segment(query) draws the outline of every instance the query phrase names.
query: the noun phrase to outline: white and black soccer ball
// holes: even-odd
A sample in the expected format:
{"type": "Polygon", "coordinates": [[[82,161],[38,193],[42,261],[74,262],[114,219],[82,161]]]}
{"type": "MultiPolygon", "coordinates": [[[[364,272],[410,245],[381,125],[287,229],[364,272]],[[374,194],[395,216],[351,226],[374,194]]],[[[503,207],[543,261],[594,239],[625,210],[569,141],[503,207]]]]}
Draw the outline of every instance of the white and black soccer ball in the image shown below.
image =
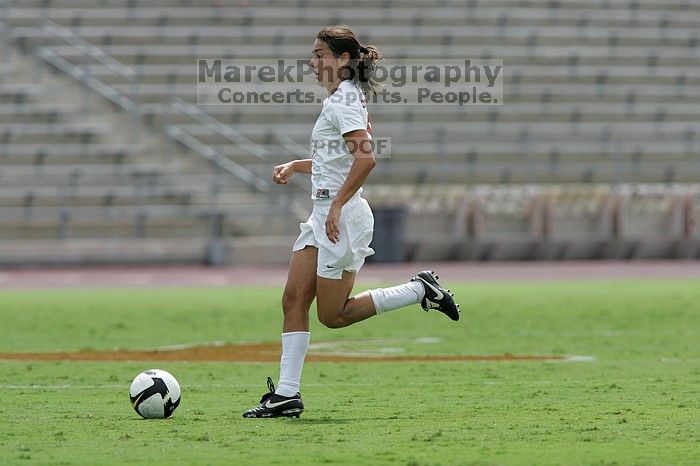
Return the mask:
{"type": "Polygon", "coordinates": [[[132,406],[137,413],[144,418],[149,419],[170,417],[180,403],[181,395],[180,385],[177,381],[171,374],[166,371],[158,369],[150,369],[139,374],[133,381],[130,388],[130,398],[132,406]]]}

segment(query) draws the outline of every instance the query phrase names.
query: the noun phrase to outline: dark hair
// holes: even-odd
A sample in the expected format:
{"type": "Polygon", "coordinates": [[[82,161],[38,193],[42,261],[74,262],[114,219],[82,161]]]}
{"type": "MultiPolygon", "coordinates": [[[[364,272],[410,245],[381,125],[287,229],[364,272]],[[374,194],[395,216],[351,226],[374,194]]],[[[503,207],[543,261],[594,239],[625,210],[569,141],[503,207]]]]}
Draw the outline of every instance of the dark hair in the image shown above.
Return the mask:
{"type": "Polygon", "coordinates": [[[323,27],[316,37],[327,44],[335,56],[339,56],[346,52],[350,55],[350,62],[343,72],[342,79],[351,79],[368,98],[372,94],[376,94],[380,86],[374,76],[377,61],[383,59],[379,50],[375,45],[362,45],[353,31],[346,25],[337,25],[323,27]]]}

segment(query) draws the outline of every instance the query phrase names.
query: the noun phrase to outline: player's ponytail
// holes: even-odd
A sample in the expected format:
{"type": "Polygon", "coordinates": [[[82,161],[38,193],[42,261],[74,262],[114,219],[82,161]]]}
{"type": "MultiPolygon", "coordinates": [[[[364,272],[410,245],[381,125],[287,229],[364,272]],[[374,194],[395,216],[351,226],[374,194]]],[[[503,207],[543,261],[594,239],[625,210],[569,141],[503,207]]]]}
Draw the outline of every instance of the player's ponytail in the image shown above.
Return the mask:
{"type": "Polygon", "coordinates": [[[337,58],[347,51],[350,58],[348,65],[342,72],[342,79],[351,79],[368,98],[379,91],[380,86],[375,77],[376,63],[382,59],[379,49],[373,45],[361,45],[354,32],[347,25],[326,26],[318,33],[317,38],[326,43],[337,58]]]}
{"type": "Polygon", "coordinates": [[[376,63],[382,59],[382,55],[377,47],[373,45],[360,46],[360,57],[358,62],[356,82],[365,95],[369,97],[370,94],[376,94],[381,85],[377,82],[375,77],[376,63]]]}

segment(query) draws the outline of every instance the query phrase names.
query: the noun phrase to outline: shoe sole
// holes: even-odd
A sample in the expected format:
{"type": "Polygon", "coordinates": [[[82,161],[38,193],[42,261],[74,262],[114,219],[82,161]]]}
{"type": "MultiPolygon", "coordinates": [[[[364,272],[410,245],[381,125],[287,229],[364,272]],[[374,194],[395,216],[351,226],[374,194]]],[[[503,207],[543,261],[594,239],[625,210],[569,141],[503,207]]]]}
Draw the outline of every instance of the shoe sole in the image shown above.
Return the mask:
{"type": "Polygon", "coordinates": [[[300,408],[293,408],[291,409],[282,411],[278,413],[266,413],[258,415],[252,416],[244,416],[244,418],[260,419],[263,418],[288,417],[299,418],[301,413],[304,411],[300,408]]]}
{"type": "Polygon", "coordinates": [[[295,409],[286,410],[281,413],[282,416],[299,418],[301,413],[303,412],[303,409],[297,408],[293,408],[295,409]]]}

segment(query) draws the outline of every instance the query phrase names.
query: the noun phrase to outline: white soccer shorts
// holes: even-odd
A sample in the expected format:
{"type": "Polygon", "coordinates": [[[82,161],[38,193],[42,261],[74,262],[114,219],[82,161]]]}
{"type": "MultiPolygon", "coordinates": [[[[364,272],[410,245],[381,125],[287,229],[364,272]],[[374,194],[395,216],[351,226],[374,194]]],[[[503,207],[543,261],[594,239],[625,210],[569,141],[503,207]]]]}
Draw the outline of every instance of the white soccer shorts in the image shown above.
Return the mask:
{"type": "Polygon", "coordinates": [[[341,279],[343,271],[356,273],[363,265],[366,257],[374,254],[374,250],[369,247],[373,234],[374,220],[372,212],[366,200],[357,195],[345,204],[342,209],[340,219],[340,239],[335,245],[326,237],[325,223],[330,207],[330,201],[315,201],[311,215],[307,221],[300,224],[301,233],[295,242],[291,251],[295,252],[303,249],[307,246],[312,246],[318,248],[317,275],[324,278],[335,279],[341,279]]]}

